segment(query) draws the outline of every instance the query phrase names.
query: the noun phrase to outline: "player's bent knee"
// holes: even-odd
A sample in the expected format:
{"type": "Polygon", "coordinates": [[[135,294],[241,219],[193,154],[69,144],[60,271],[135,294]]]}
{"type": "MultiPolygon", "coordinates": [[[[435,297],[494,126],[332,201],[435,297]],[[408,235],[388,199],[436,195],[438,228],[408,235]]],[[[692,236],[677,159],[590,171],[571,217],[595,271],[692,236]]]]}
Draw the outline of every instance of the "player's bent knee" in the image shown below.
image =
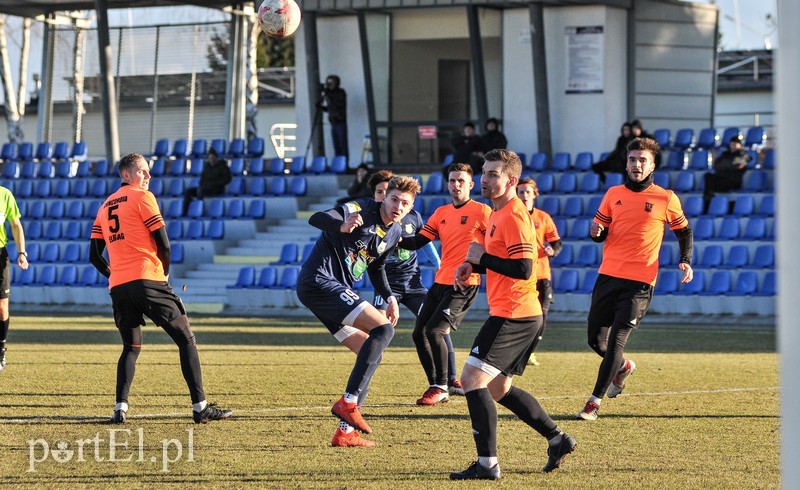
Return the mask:
{"type": "Polygon", "coordinates": [[[190,327],[189,321],[187,315],[182,315],[167,323],[167,324],[164,328],[175,342],[179,345],[195,344],[196,340],[193,332],[190,327]]]}
{"type": "Polygon", "coordinates": [[[352,323],[354,327],[360,330],[368,332],[373,329],[379,326],[384,325],[389,322],[385,314],[367,302],[363,302],[364,307],[352,323]]]}

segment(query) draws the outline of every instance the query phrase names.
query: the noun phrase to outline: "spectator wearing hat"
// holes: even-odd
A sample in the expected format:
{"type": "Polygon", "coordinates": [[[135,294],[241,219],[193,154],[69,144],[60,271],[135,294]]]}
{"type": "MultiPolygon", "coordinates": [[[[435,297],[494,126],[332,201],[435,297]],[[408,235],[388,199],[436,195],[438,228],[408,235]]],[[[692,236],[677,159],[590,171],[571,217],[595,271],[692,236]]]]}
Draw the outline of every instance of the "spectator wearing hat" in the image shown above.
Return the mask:
{"type": "Polygon", "coordinates": [[[485,127],[485,132],[481,137],[483,149],[483,154],[495,149],[506,149],[508,144],[506,136],[499,130],[499,122],[497,118],[492,117],[486,120],[485,127]]]}
{"type": "Polygon", "coordinates": [[[743,147],[741,136],[737,135],[730,139],[728,145],[728,149],[722,153],[715,159],[712,171],[704,175],[704,200],[705,206],[704,211],[707,210],[710,202],[717,192],[726,192],[739,189],[742,187],[743,176],[748,164],[753,158],[743,147]]]}
{"type": "Polygon", "coordinates": [[[207,196],[218,196],[225,193],[225,187],[232,181],[232,176],[227,163],[224,159],[219,158],[218,154],[215,149],[210,148],[199,181],[198,187],[188,187],[184,193],[183,214],[186,215],[190,204],[193,199],[202,199],[207,196]]]}

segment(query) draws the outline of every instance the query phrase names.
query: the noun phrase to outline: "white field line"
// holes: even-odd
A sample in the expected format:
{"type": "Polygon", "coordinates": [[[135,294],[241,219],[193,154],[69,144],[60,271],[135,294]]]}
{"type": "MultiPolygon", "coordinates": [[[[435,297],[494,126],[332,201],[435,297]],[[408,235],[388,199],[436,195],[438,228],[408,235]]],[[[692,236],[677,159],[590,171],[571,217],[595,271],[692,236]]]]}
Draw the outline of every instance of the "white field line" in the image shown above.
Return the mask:
{"type": "MultiPolygon", "coordinates": [[[[703,394],[721,394],[730,393],[753,392],[780,391],[779,385],[774,387],[748,388],[735,388],[708,390],[697,390],[666,392],[656,392],[621,394],[618,397],[648,397],[681,396],[703,394]]],[[[77,420],[96,421],[110,418],[109,414],[101,415],[66,417],[33,417],[29,418],[0,420],[0,425],[9,424],[22,424],[43,423],[60,420],[77,420]]],[[[234,415],[251,415],[286,412],[304,412],[324,410],[330,410],[330,405],[323,406],[303,406],[256,409],[234,410],[234,415]]],[[[188,411],[129,415],[127,420],[146,419],[154,419],[176,417],[189,417],[190,412],[188,411]]],[[[579,395],[544,396],[536,398],[540,400],[573,399],[583,400],[587,395],[579,395]]],[[[404,406],[417,406],[412,403],[396,403],[394,404],[370,404],[366,407],[382,408],[404,406]]],[[[456,400],[460,397],[451,397],[451,400],[456,400]]]]}

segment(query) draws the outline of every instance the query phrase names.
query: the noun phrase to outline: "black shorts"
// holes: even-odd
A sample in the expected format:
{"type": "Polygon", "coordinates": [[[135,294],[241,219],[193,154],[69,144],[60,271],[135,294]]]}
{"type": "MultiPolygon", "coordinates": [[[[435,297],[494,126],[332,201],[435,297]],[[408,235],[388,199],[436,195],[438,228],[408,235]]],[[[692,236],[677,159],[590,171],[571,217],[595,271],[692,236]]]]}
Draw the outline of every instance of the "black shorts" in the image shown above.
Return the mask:
{"type": "Polygon", "coordinates": [[[551,280],[547,279],[541,279],[537,281],[537,287],[538,295],[542,310],[548,310],[550,306],[554,301],[554,297],[552,284],[551,280]]]}
{"type": "Polygon", "coordinates": [[[468,286],[463,292],[452,285],[446,285],[434,283],[428,291],[418,317],[418,321],[428,326],[433,327],[439,324],[441,320],[446,321],[452,330],[457,330],[460,324],[478,293],[479,286],[468,286]]]}
{"type": "MultiPolygon", "coordinates": [[[[404,305],[416,316],[418,316],[420,312],[427,294],[427,290],[425,289],[413,292],[397,292],[392,286],[393,295],[398,301],[399,303],[404,305]]],[[[385,312],[388,306],[388,305],[379,294],[375,291],[373,301],[373,306],[380,310],[385,312]]]]}
{"type": "Polygon", "coordinates": [[[137,280],[114,286],[110,291],[115,321],[117,328],[134,328],[145,325],[144,316],[148,317],[156,326],[163,327],[175,319],[187,313],[181,300],[173,291],[169,283],[165,281],[137,280]]]}
{"type": "Polygon", "coordinates": [[[10,297],[11,271],[11,266],[8,251],[4,246],[0,251],[0,299],[5,299],[10,297]]]}
{"type": "Polygon", "coordinates": [[[354,291],[340,282],[316,276],[313,282],[298,282],[296,294],[298,299],[321,321],[334,337],[344,325],[352,325],[358,315],[370,304],[354,291]]]}
{"type": "Polygon", "coordinates": [[[637,328],[648,309],[653,296],[653,287],[646,283],[600,274],[594,286],[588,320],[590,326],[605,327],[615,324],[625,324],[630,327],[637,328]]]}
{"type": "Polygon", "coordinates": [[[524,371],[544,318],[540,315],[532,317],[516,319],[510,319],[491,315],[482,326],[473,343],[467,363],[488,373],[495,375],[502,374],[506,376],[521,375],[524,371]]]}

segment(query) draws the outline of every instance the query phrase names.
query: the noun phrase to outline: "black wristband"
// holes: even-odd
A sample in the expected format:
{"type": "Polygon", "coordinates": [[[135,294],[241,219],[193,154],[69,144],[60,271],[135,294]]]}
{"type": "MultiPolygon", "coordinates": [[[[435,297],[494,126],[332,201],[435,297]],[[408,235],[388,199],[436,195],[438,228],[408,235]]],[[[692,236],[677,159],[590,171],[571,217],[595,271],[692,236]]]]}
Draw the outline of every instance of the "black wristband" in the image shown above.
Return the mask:
{"type": "Polygon", "coordinates": [[[24,252],[18,252],[18,257],[21,256],[25,256],[27,259],[28,255],[27,252],[22,251],[24,252]]]}

